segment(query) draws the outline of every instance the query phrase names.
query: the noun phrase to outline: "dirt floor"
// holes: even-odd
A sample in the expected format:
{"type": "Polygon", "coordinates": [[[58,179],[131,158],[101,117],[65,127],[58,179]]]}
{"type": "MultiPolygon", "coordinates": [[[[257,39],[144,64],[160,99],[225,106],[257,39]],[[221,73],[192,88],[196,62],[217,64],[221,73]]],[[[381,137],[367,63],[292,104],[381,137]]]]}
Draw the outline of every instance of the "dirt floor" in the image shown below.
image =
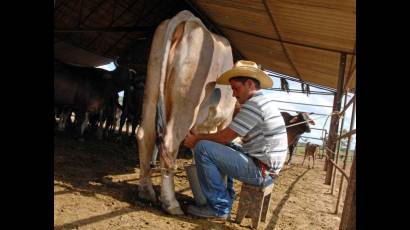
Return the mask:
{"type": "MultiPolygon", "coordinates": [[[[135,143],[125,138],[118,142],[87,139],[83,142],[75,140],[60,133],[55,133],[54,168],[54,229],[249,229],[252,221],[246,217],[239,226],[235,221],[240,194],[241,182],[235,181],[235,189],[238,195],[235,200],[231,216],[233,221],[213,221],[200,219],[190,216],[171,216],[162,211],[159,203],[151,203],[141,200],[137,196],[137,186],[139,177],[138,160],[135,143]]],[[[343,205],[339,204],[339,214],[333,214],[335,209],[340,180],[339,174],[332,196],[330,192],[332,187],[324,184],[325,173],[323,167],[324,160],[316,160],[315,169],[308,169],[307,165],[301,166],[303,157],[297,156],[294,165],[285,167],[282,171],[273,192],[266,222],[261,224],[260,229],[338,229],[343,205]]],[[[184,211],[188,204],[193,204],[193,198],[183,166],[191,164],[191,159],[186,156],[178,160],[179,172],[175,175],[176,196],[184,211]]],[[[158,196],[160,189],[160,173],[153,173],[154,188],[158,196]]],[[[344,181],[343,191],[347,187],[344,181]]],[[[342,192],[342,202],[345,196],[342,192]]]]}

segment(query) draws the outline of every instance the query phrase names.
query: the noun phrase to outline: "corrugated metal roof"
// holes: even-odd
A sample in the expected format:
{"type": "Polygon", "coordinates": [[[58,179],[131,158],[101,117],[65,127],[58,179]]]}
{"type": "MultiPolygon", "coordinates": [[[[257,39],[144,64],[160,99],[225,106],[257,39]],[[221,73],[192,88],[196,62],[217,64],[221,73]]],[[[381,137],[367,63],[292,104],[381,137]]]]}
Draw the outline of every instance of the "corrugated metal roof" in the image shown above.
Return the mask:
{"type": "Polygon", "coordinates": [[[356,4],[354,0],[339,1],[319,0],[234,0],[230,1],[220,0],[209,1],[205,0],[193,0],[200,10],[206,14],[221,30],[235,48],[239,50],[243,57],[260,63],[264,68],[298,78],[303,81],[314,83],[329,87],[336,88],[339,74],[340,61],[342,53],[346,54],[345,75],[347,86],[351,91],[355,86],[356,52],[355,48],[356,38],[356,4]]]}

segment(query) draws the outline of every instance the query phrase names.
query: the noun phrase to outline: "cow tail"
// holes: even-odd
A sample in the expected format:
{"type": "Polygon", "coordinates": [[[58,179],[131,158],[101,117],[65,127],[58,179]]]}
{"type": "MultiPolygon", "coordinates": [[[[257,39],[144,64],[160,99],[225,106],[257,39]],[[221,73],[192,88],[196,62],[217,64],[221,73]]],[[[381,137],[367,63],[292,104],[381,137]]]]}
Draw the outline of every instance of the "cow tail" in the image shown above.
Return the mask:
{"type": "Polygon", "coordinates": [[[166,30],[164,37],[163,51],[164,57],[161,64],[159,87],[159,92],[157,104],[156,119],[156,128],[157,136],[156,143],[160,156],[164,160],[165,168],[170,169],[175,169],[175,166],[173,158],[166,150],[164,143],[165,132],[166,128],[166,121],[165,98],[165,83],[167,75],[166,73],[169,54],[172,41],[172,37],[174,33],[176,28],[179,24],[188,20],[194,17],[189,11],[183,11],[178,14],[178,17],[174,17],[168,22],[166,30]]]}
{"type": "Polygon", "coordinates": [[[174,164],[173,165],[172,159],[167,152],[164,145],[165,127],[165,116],[163,102],[161,97],[159,97],[157,105],[156,120],[156,131],[157,133],[156,144],[161,157],[163,158],[165,164],[165,168],[172,168],[174,164]]]}

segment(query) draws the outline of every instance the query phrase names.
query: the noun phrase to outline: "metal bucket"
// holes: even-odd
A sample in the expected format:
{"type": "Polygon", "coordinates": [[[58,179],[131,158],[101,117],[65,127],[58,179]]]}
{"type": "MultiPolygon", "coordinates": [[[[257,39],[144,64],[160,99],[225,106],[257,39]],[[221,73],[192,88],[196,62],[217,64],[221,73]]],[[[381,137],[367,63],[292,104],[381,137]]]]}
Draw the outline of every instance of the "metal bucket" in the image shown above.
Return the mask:
{"type": "Polygon", "coordinates": [[[198,206],[206,205],[207,201],[201,190],[197,174],[197,170],[195,164],[191,164],[193,165],[187,166],[185,168],[188,178],[189,182],[193,195],[195,202],[198,206]]]}

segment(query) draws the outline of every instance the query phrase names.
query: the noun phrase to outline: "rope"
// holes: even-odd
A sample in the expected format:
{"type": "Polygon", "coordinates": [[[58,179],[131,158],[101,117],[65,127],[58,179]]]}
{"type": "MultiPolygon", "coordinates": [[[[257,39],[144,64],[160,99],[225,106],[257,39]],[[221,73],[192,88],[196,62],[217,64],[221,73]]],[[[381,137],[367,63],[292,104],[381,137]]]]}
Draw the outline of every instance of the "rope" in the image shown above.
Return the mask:
{"type": "MultiPolygon", "coordinates": [[[[311,115],[316,115],[323,116],[327,117],[327,119],[334,114],[339,114],[339,112],[334,112],[328,115],[321,114],[317,114],[313,112],[312,112],[308,114],[311,115]]],[[[295,126],[305,123],[309,122],[309,121],[313,119],[309,119],[308,121],[299,122],[291,125],[285,126],[286,128],[295,126]]],[[[322,119],[324,118],[320,118],[318,119],[322,119]]],[[[326,125],[327,120],[325,123],[326,125]]],[[[321,129],[324,129],[324,125],[323,128],[321,129]]]]}
{"type": "Polygon", "coordinates": [[[287,128],[299,125],[305,123],[309,122],[309,120],[307,121],[305,121],[297,123],[291,125],[285,126],[287,128]]]}

